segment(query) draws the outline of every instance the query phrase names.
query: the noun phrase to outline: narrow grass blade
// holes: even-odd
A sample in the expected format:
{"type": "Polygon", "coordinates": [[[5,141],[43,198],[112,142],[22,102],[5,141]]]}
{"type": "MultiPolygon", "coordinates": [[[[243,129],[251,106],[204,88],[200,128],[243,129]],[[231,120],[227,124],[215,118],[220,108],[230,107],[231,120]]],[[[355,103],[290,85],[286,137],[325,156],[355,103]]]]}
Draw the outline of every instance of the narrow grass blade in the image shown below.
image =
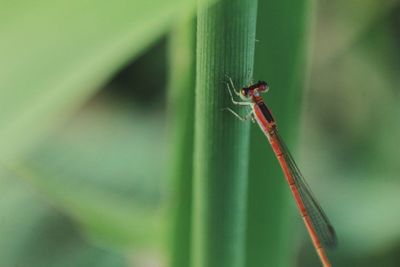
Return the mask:
{"type": "MultiPolygon", "coordinates": [[[[199,2],[197,42],[197,72],[196,91],[194,181],[193,252],[192,267],[244,267],[245,255],[245,243],[246,201],[248,162],[249,124],[242,122],[223,109],[232,105],[226,86],[226,75],[231,76],[237,87],[248,84],[251,79],[253,65],[257,4],[257,0],[224,0],[207,9],[202,8],[203,1],[199,2]]],[[[243,114],[248,113],[246,109],[239,111],[243,114]]]]}
{"type": "Polygon", "coordinates": [[[171,136],[171,142],[169,148],[171,157],[172,199],[172,230],[171,261],[170,266],[177,267],[188,267],[190,263],[191,243],[191,226],[192,192],[193,156],[194,100],[195,76],[195,32],[196,27],[195,20],[190,18],[185,17],[179,24],[175,26],[169,37],[169,99],[168,103],[170,120],[168,124],[171,136]]]}

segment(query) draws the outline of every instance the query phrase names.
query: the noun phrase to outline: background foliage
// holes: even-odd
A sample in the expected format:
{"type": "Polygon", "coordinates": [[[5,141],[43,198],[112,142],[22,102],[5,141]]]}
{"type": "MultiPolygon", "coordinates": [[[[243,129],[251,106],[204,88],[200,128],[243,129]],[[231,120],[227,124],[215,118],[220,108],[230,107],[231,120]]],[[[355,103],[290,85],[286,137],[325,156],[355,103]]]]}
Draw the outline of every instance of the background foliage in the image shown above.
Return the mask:
{"type": "MultiPolygon", "coordinates": [[[[41,0],[0,2],[0,162],[0,266],[166,266],[170,260],[171,250],[171,225],[175,212],[174,196],[179,193],[173,167],[179,154],[173,154],[179,145],[174,137],[174,113],[165,89],[181,86],[193,91],[193,70],[181,72],[183,85],[177,83],[177,59],[172,56],[175,50],[193,48],[193,26],[188,22],[195,15],[195,1],[174,0],[101,2],[97,1],[57,1],[41,0]],[[165,41],[174,33],[181,32],[186,29],[185,41],[165,41]]],[[[399,117],[399,17],[400,11],[398,1],[279,1],[259,1],[258,13],[255,72],[254,78],[270,81],[271,89],[266,98],[296,159],[335,226],[339,237],[339,250],[330,253],[335,266],[399,266],[398,256],[400,235],[398,205],[400,198],[398,136],[400,132],[399,117]]],[[[251,159],[260,159],[266,164],[250,172],[248,196],[248,225],[247,256],[247,266],[320,266],[267,144],[253,124],[251,159]]]]}

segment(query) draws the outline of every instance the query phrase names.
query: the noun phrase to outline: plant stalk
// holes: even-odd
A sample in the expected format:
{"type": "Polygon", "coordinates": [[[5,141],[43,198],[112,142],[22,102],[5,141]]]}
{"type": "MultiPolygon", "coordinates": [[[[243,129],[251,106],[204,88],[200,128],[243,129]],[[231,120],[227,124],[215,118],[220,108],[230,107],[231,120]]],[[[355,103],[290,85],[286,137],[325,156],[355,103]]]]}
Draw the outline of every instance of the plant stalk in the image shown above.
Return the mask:
{"type": "MultiPolygon", "coordinates": [[[[193,227],[193,250],[192,267],[243,267],[245,262],[245,246],[246,200],[249,151],[249,123],[240,121],[231,114],[222,109],[233,106],[226,87],[227,75],[232,78],[236,87],[244,86],[250,83],[253,69],[256,22],[257,0],[222,0],[208,8],[204,8],[204,0],[199,0],[197,38],[197,64],[195,118],[195,131],[193,227]]],[[[240,114],[249,113],[247,108],[234,108],[240,114]]]]}
{"type": "Polygon", "coordinates": [[[170,34],[169,43],[169,99],[168,103],[171,134],[171,142],[170,147],[172,162],[171,161],[172,168],[171,172],[172,180],[172,211],[173,215],[172,222],[172,231],[171,258],[169,266],[178,267],[187,267],[190,265],[191,243],[191,219],[192,197],[193,153],[194,115],[195,62],[195,19],[184,17],[175,27],[170,34]]]}

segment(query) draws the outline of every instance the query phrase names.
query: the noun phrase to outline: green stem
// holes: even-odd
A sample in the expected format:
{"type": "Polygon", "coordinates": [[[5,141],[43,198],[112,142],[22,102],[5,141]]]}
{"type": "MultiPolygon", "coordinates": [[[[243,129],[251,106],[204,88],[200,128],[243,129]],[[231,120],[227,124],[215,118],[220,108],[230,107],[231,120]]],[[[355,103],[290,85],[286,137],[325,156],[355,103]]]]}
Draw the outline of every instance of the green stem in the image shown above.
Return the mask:
{"type": "MultiPolygon", "coordinates": [[[[237,87],[248,84],[252,75],[254,54],[257,0],[223,0],[209,8],[203,8],[203,1],[199,1],[197,44],[197,66],[195,126],[194,194],[193,235],[193,250],[192,267],[239,267],[244,266],[245,254],[245,231],[247,178],[248,166],[249,124],[238,120],[231,114],[222,109],[232,105],[226,86],[222,81],[226,81],[225,75],[230,75],[237,87]]],[[[249,112],[245,108],[241,108],[242,114],[249,112]]]]}
{"type": "Polygon", "coordinates": [[[172,31],[169,40],[169,60],[170,64],[169,99],[170,125],[172,133],[171,143],[172,173],[172,185],[173,205],[172,253],[170,266],[177,267],[188,267],[190,263],[191,243],[191,223],[192,189],[193,159],[192,155],[193,147],[194,107],[195,65],[195,20],[184,18],[172,31]]]}
{"type": "MultiPolygon", "coordinates": [[[[293,0],[281,1],[260,1],[257,37],[256,64],[255,78],[269,81],[271,89],[265,96],[266,103],[271,109],[274,115],[281,133],[291,149],[298,135],[299,121],[302,97],[307,66],[307,47],[309,35],[310,18],[312,20],[313,0],[293,0]]],[[[251,150],[248,211],[247,250],[246,267],[255,267],[273,266],[280,267],[293,266],[294,262],[293,245],[293,233],[290,233],[290,213],[296,213],[290,207],[291,195],[279,165],[269,146],[265,137],[257,127],[253,127],[251,135],[251,150]]]]}

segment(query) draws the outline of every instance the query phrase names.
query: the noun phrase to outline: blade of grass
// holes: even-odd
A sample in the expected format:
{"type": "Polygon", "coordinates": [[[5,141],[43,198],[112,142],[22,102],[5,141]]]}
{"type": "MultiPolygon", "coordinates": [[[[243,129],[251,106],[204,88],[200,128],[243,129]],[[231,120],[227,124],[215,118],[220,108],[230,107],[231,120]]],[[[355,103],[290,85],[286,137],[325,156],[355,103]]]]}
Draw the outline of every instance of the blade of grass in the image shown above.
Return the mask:
{"type": "Polygon", "coordinates": [[[172,183],[172,207],[173,205],[171,262],[170,266],[179,267],[188,267],[190,263],[191,243],[191,216],[192,194],[193,154],[194,102],[195,74],[195,20],[185,17],[173,30],[170,35],[169,44],[170,77],[169,86],[169,107],[170,123],[168,124],[172,133],[170,148],[172,161],[171,163],[172,183]]]}
{"type": "Polygon", "coordinates": [[[223,0],[206,10],[202,5],[203,1],[199,2],[197,45],[197,67],[195,121],[194,189],[193,242],[193,248],[192,267],[237,267],[244,266],[245,250],[245,229],[249,131],[249,124],[238,121],[233,115],[221,110],[231,104],[226,86],[222,81],[226,80],[225,75],[231,76],[238,87],[249,83],[253,68],[257,1],[253,0],[223,0]]]}
{"type": "MultiPolygon", "coordinates": [[[[260,2],[257,36],[258,41],[256,49],[255,74],[256,79],[265,79],[270,83],[271,89],[265,97],[267,103],[271,108],[282,134],[290,145],[294,143],[298,132],[300,107],[307,62],[307,45],[309,38],[309,28],[313,7],[313,0],[290,0],[288,1],[264,1],[260,2]],[[267,23],[264,18],[268,18],[267,23]]],[[[273,266],[284,267],[293,265],[292,241],[293,233],[290,233],[289,212],[296,212],[289,208],[290,194],[278,163],[261,131],[256,127],[252,127],[251,136],[251,151],[248,210],[247,247],[247,257],[246,266],[251,267],[273,266]]]]}

